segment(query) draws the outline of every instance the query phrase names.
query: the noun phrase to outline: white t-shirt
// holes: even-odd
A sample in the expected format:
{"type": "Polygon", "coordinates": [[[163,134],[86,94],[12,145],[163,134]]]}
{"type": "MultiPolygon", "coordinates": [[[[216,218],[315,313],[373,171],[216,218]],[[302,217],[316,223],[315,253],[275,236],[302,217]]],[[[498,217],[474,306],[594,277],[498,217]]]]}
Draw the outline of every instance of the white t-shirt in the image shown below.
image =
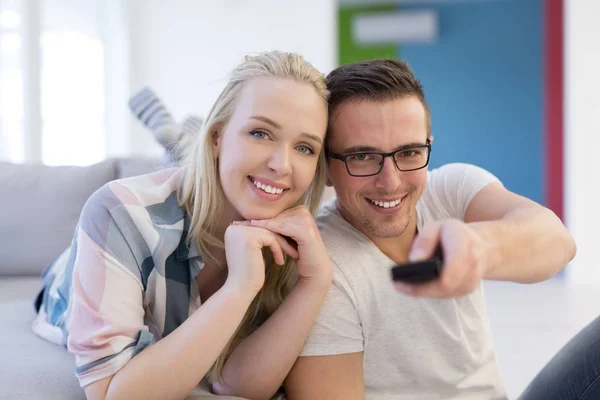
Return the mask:
{"type": "MultiPolygon", "coordinates": [[[[341,216],[333,200],[323,207],[317,219],[320,231],[334,265],[334,282],[300,356],[333,355],[363,351],[365,398],[370,400],[405,399],[484,400],[507,399],[500,376],[484,299],[482,287],[467,296],[451,299],[431,299],[406,296],[394,290],[390,269],[395,263],[381,252],[375,245],[341,216]]],[[[483,169],[468,164],[450,164],[428,172],[426,190],[417,205],[417,218],[418,230],[430,222],[453,218],[462,220],[469,202],[484,187],[499,179],[483,169]]]]}

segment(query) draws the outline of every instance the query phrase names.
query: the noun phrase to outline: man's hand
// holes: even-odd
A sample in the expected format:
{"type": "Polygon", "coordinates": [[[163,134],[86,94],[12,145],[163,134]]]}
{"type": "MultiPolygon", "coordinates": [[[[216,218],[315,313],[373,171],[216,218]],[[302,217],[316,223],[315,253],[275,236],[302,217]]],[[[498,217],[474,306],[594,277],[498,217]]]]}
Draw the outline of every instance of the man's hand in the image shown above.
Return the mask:
{"type": "Polygon", "coordinates": [[[485,274],[487,265],[486,244],[479,234],[467,224],[459,220],[448,220],[428,225],[418,234],[413,243],[409,257],[410,262],[425,260],[433,256],[439,244],[443,254],[443,265],[440,277],[434,281],[418,284],[394,283],[396,290],[408,295],[422,297],[447,298],[464,296],[476,290],[485,274]]]}

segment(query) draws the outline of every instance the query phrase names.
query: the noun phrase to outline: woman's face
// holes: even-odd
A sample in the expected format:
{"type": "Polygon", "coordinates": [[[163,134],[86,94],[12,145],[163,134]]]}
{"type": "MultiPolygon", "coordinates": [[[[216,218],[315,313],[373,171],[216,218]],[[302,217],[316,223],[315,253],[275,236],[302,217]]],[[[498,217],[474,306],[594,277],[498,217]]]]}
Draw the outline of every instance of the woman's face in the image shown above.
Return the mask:
{"type": "Polygon", "coordinates": [[[232,117],[222,131],[213,133],[213,146],[218,157],[219,177],[228,203],[225,207],[226,213],[237,219],[264,219],[271,218],[294,205],[307,190],[313,179],[327,127],[327,109],[324,101],[310,84],[297,82],[291,79],[266,77],[252,79],[245,84],[240,94],[232,117]]]}

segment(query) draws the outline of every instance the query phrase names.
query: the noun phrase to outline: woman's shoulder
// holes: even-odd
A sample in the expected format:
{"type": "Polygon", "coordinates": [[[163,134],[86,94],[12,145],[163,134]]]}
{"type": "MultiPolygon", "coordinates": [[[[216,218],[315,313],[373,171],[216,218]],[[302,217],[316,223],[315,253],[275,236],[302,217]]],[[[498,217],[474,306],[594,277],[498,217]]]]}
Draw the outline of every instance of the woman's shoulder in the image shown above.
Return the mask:
{"type": "Polygon", "coordinates": [[[181,168],[169,168],[146,174],[124,178],[111,181],[107,183],[93,193],[88,200],[84,208],[105,208],[111,211],[118,207],[125,206],[134,206],[149,207],[161,204],[171,197],[175,197],[181,184],[182,172],[181,168]]]}
{"type": "Polygon", "coordinates": [[[112,181],[105,185],[105,189],[113,192],[123,203],[133,202],[145,206],[149,206],[161,203],[179,190],[183,176],[183,172],[181,168],[177,167],[173,167],[146,174],[120,179],[112,181]]]}
{"type": "Polygon", "coordinates": [[[118,226],[131,225],[141,226],[146,225],[173,225],[185,218],[184,208],[180,206],[177,200],[178,191],[181,184],[182,172],[181,168],[169,168],[152,173],[111,181],[96,191],[87,201],[82,211],[80,221],[84,226],[90,224],[103,226],[112,221],[118,226]]]}

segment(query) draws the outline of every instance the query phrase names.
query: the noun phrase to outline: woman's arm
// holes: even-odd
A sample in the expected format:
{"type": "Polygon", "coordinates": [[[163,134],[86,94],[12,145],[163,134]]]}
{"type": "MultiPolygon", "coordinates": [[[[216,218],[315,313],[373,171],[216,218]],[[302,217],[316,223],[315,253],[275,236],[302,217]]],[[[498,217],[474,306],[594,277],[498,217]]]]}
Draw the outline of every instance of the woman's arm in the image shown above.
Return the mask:
{"type": "Polygon", "coordinates": [[[261,221],[252,221],[244,224],[264,229],[291,238],[297,243],[299,257],[296,264],[299,276],[296,286],[284,301],[265,323],[238,345],[225,365],[220,381],[213,385],[214,390],[219,394],[235,395],[254,399],[270,398],[280,387],[296,360],[319,312],[332,281],[332,265],[313,218],[305,207],[301,206],[286,211],[273,219],[261,221]]]}
{"type": "Polygon", "coordinates": [[[226,284],[179,327],[166,337],[146,349],[132,359],[119,371],[112,378],[95,382],[84,388],[88,399],[184,399],[202,379],[237,328],[253,298],[256,293],[226,284]]]}
{"type": "Polygon", "coordinates": [[[329,286],[328,284],[318,285],[312,282],[300,281],[277,310],[272,314],[270,318],[239,345],[234,351],[225,366],[221,380],[213,385],[215,393],[223,395],[235,395],[255,399],[268,399],[277,391],[293,366],[302,348],[322,305],[329,286]]]}
{"type": "Polygon", "coordinates": [[[206,374],[240,324],[250,304],[264,283],[265,266],[262,254],[262,247],[270,247],[277,260],[283,261],[283,250],[296,251],[282,239],[281,244],[272,233],[262,229],[249,230],[245,227],[230,226],[225,233],[225,242],[230,244],[232,251],[227,253],[229,275],[224,286],[213,295],[191,316],[181,325],[166,337],[143,351],[131,360],[117,373],[112,377],[105,393],[95,387],[85,391],[91,394],[99,390],[101,395],[91,398],[106,399],[180,399],[186,397],[206,374]]]}
{"type": "MultiPolygon", "coordinates": [[[[140,265],[134,251],[135,241],[122,233],[136,230],[127,228],[128,219],[119,226],[105,204],[119,204],[113,193],[106,189],[91,197],[84,210],[77,236],[77,253],[72,278],[72,301],[70,308],[68,348],[76,357],[79,370],[78,376],[89,399],[123,398],[132,399],[180,399],[186,397],[202,379],[238,327],[253,299],[264,282],[264,264],[261,251],[242,236],[235,239],[237,255],[246,261],[243,269],[230,270],[226,283],[178,327],[169,334],[131,358],[138,333],[145,328],[142,284],[125,265],[140,265]]],[[[225,239],[231,236],[228,228],[225,239]]]]}

